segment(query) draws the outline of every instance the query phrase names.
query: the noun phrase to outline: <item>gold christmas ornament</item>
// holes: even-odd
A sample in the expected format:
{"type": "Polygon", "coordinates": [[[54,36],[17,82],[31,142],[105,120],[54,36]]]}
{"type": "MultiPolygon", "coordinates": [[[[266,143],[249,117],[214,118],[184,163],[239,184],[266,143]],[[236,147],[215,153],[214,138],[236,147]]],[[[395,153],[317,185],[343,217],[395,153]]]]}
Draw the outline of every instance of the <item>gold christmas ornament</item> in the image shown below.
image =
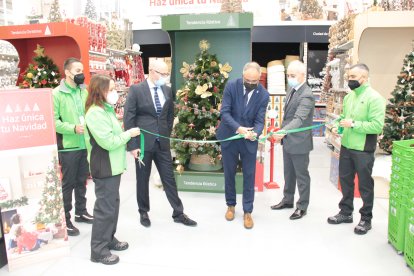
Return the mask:
{"type": "Polygon", "coordinates": [[[190,65],[188,63],[184,62],[183,61],[183,66],[180,70],[180,72],[183,76],[185,79],[188,75],[190,70],[190,65]]]}
{"type": "Polygon", "coordinates": [[[232,67],[227,63],[223,65],[219,64],[220,72],[225,78],[228,78],[229,77],[228,72],[232,71],[232,67]]]}
{"type": "Polygon", "coordinates": [[[37,44],[37,47],[35,51],[34,49],[34,52],[37,56],[44,57],[44,47],[40,46],[42,45],[37,44]]]}
{"type": "Polygon", "coordinates": [[[176,168],[176,170],[180,175],[184,170],[184,166],[180,164],[180,166],[179,164],[176,168]]]}
{"type": "Polygon", "coordinates": [[[200,50],[205,51],[209,49],[210,47],[210,45],[207,40],[201,40],[199,44],[199,46],[200,50]]]}
{"type": "Polygon", "coordinates": [[[33,74],[30,72],[28,73],[27,73],[26,77],[32,79],[33,78],[33,74]]]}
{"type": "Polygon", "coordinates": [[[208,87],[207,83],[202,86],[198,85],[196,88],[195,92],[198,96],[199,94],[201,98],[206,98],[211,96],[212,94],[211,92],[207,91],[208,87]]]}

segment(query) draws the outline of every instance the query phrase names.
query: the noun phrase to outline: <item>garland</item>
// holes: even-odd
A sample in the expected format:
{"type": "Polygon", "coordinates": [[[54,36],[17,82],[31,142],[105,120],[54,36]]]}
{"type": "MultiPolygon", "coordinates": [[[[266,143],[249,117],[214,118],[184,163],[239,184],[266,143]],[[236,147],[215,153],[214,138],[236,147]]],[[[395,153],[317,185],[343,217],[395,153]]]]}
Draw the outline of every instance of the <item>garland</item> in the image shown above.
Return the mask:
{"type": "Polygon", "coordinates": [[[16,207],[21,207],[27,205],[28,205],[28,198],[25,196],[24,196],[20,198],[15,200],[8,200],[4,202],[0,203],[0,208],[3,209],[10,209],[16,207]]]}

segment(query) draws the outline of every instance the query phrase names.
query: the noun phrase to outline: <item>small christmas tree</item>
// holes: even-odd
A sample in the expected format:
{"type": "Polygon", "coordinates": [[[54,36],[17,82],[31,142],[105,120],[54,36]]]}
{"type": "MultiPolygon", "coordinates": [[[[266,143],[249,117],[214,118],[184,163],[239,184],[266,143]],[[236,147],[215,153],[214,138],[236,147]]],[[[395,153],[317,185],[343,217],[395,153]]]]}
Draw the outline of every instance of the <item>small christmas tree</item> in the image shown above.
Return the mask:
{"type": "Polygon", "coordinates": [[[225,13],[239,13],[243,12],[242,5],[242,1],[240,0],[223,0],[221,5],[221,9],[220,12],[225,13]]]}
{"type": "Polygon", "coordinates": [[[44,48],[38,44],[35,51],[36,55],[33,59],[36,64],[29,64],[27,69],[21,74],[23,81],[19,84],[20,88],[53,88],[59,85],[60,77],[58,67],[54,64],[53,60],[44,54],[44,48]]]}
{"type": "Polygon", "coordinates": [[[317,0],[302,0],[300,5],[300,10],[302,13],[303,20],[304,19],[322,19],[323,15],[322,11],[322,7],[319,4],[317,0]]]}
{"type": "Polygon", "coordinates": [[[97,16],[96,9],[92,0],[87,0],[87,2],[85,8],[85,16],[92,20],[97,20],[97,16]]]}
{"type": "Polygon", "coordinates": [[[111,26],[107,34],[107,42],[108,48],[118,50],[125,50],[125,45],[124,32],[121,30],[119,28],[115,22],[113,22],[112,21],[111,26]]]}
{"type": "Polygon", "coordinates": [[[34,222],[46,224],[49,223],[61,223],[62,218],[61,214],[63,207],[63,202],[61,182],[57,172],[59,172],[58,161],[56,157],[54,157],[51,164],[48,168],[46,173],[45,184],[43,190],[41,201],[39,202],[40,206],[34,222]]]}
{"type": "Polygon", "coordinates": [[[392,141],[414,139],[414,94],[413,96],[414,88],[414,41],[413,43],[413,50],[405,57],[403,66],[396,85],[392,93],[392,97],[387,105],[385,123],[383,131],[383,135],[379,143],[380,148],[390,153],[392,152],[392,141]]]}
{"type": "Polygon", "coordinates": [[[52,4],[48,19],[49,22],[62,22],[62,17],[60,11],[59,4],[59,0],[54,0],[52,4]]]}
{"type": "MultiPolygon", "coordinates": [[[[188,140],[215,140],[216,129],[219,122],[220,113],[219,113],[223,90],[229,76],[228,73],[233,69],[228,63],[221,65],[215,54],[210,54],[208,51],[210,45],[206,40],[202,40],[199,44],[201,52],[197,55],[194,63],[190,65],[184,62],[180,71],[185,81],[183,87],[177,91],[177,97],[178,103],[176,108],[178,121],[174,126],[173,135],[176,138],[188,140]]],[[[192,154],[199,155],[209,155],[211,163],[215,163],[217,158],[221,159],[220,148],[218,144],[202,144],[183,142],[174,142],[173,145],[176,153],[176,157],[180,164],[177,170],[182,170],[192,154]]]]}

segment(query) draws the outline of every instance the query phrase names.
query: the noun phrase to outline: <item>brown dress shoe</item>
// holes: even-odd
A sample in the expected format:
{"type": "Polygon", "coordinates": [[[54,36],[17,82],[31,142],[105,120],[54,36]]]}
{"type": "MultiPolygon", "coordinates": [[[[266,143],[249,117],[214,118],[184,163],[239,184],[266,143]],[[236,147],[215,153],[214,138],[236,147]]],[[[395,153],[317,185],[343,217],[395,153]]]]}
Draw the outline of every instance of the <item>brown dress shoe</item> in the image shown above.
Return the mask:
{"type": "Polygon", "coordinates": [[[234,219],[235,215],[235,207],[233,206],[228,206],[228,208],[226,212],[225,217],[227,221],[232,221],[234,219]]]}
{"type": "Polygon", "coordinates": [[[251,213],[245,213],[244,216],[244,226],[246,229],[250,229],[253,228],[254,224],[253,220],[251,216],[251,213]]]}

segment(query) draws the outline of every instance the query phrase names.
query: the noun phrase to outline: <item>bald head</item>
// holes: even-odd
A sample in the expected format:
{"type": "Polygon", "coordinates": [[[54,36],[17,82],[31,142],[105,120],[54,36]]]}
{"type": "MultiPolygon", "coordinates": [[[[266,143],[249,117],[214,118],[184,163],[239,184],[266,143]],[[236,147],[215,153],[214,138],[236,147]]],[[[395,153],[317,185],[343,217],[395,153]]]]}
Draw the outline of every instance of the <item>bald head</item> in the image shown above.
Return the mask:
{"type": "Polygon", "coordinates": [[[169,75],[168,65],[162,60],[160,59],[156,59],[158,60],[152,60],[149,65],[149,77],[152,82],[155,83],[159,80],[163,78],[167,78],[169,75]]]}
{"type": "Polygon", "coordinates": [[[305,80],[306,68],[305,64],[297,60],[291,62],[290,63],[287,69],[287,76],[288,80],[291,79],[296,79],[299,84],[303,83],[305,80]]]}

